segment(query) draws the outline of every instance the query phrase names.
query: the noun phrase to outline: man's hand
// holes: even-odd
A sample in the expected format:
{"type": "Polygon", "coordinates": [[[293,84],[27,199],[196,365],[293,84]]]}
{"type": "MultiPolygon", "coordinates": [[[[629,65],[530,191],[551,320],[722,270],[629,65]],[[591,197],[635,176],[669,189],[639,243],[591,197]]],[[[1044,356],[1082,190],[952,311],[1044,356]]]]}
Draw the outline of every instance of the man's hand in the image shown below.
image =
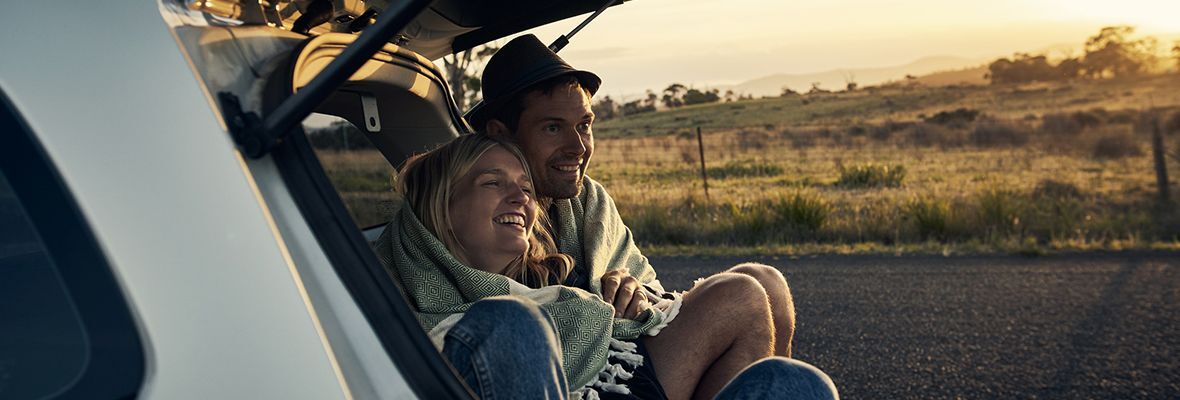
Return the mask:
{"type": "Polygon", "coordinates": [[[616,318],[634,319],[639,313],[648,308],[649,304],[641,284],[637,279],[622,270],[613,270],[607,272],[601,279],[603,299],[614,307],[616,318]]]}

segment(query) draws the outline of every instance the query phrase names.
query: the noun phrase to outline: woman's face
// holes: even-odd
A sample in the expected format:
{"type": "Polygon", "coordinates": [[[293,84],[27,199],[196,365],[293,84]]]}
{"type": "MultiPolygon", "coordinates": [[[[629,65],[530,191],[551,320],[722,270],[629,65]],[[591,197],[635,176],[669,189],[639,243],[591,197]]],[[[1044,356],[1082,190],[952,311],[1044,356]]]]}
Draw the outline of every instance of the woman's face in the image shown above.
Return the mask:
{"type": "Polygon", "coordinates": [[[462,248],[463,256],[474,268],[493,273],[502,273],[509,263],[527,251],[531,229],[537,218],[536,204],[533,198],[531,182],[522,165],[509,151],[500,146],[494,146],[483,154],[466,174],[459,179],[448,206],[453,231],[462,248]]]}

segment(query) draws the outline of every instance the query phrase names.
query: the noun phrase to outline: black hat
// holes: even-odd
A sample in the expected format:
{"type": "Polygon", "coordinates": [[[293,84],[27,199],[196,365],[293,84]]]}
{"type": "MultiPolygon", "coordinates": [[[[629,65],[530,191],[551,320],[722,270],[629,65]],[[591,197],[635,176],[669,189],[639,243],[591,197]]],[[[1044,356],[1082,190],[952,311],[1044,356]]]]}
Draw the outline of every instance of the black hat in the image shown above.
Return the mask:
{"type": "Polygon", "coordinates": [[[516,38],[500,48],[498,52],[492,56],[482,73],[482,83],[483,101],[467,112],[465,117],[474,129],[482,131],[488,120],[513,97],[536,84],[561,75],[572,74],[578,79],[579,83],[593,95],[600,87],[601,79],[591,72],[576,70],[548,48],[535,35],[527,34],[516,38]]]}

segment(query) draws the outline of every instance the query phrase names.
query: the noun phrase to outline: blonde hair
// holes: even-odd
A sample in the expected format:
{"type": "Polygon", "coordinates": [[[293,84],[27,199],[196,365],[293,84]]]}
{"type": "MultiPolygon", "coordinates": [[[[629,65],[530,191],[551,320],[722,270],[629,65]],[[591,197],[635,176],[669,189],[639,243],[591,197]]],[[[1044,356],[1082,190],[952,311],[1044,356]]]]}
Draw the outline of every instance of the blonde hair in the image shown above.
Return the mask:
{"type": "MultiPolygon", "coordinates": [[[[466,254],[452,228],[449,205],[459,181],[487,151],[497,146],[504,148],[518,160],[531,180],[532,175],[525,157],[515,145],[483,134],[470,134],[461,136],[428,152],[410,157],[403,165],[398,177],[397,191],[402,195],[411,209],[427,229],[438,238],[459,261],[471,266],[466,254]]],[[[538,218],[529,229],[529,245],[524,254],[513,260],[503,272],[505,276],[534,287],[545,286],[554,281],[559,283],[567,277],[573,266],[573,260],[568,256],[557,252],[553,237],[548,230],[548,219],[541,204],[536,203],[538,218]]]]}

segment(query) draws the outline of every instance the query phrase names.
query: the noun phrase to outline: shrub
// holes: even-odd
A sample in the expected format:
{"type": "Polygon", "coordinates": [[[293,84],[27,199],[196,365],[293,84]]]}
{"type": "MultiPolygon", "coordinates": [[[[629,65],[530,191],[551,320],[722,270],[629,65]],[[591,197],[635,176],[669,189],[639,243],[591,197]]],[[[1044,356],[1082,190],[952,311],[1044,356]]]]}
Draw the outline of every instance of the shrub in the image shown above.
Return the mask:
{"type": "Polygon", "coordinates": [[[1074,122],[1083,128],[1087,128],[1098,127],[1104,124],[1107,117],[1107,112],[1102,108],[1096,108],[1089,111],[1078,111],[1071,114],[1070,117],[1074,122]]]}
{"type": "Polygon", "coordinates": [[[979,222],[981,227],[993,235],[1002,235],[1016,232],[1021,226],[1020,216],[1022,212],[1022,203],[1015,192],[1002,189],[990,189],[979,193],[977,197],[979,222]]]}
{"type": "Polygon", "coordinates": [[[912,219],[919,234],[924,239],[946,239],[948,235],[948,229],[951,211],[950,205],[946,200],[930,199],[913,199],[903,208],[906,215],[912,219]]]}
{"type": "Polygon", "coordinates": [[[1101,159],[1115,159],[1141,155],[1142,152],[1133,135],[1125,133],[1111,133],[1098,138],[1094,145],[1092,153],[1094,157],[1101,159]]]}
{"type": "Polygon", "coordinates": [[[728,202],[724,207],[732,224],[730,232],[731,241],[740,244],[755,244],[780,243],[785,241],[814,239],[827,222],[832,211],[831,206],[818,195],[798,192],[776,200],[766,200],[753,204],[742,206],[728,202]]]}
{"type": "Polygon", "coordinates": [[[941,111],[928,118],[923,118],[926,123],[936,124],[956,128],[963,128],[967,126],[977,118],[981,114],[978,110],[963,108],[959,108],[953,111],[941,111]]]}
{"type": "Polygon", "coordinates": [[[784,172],[782,167],[769,161],[757,159],[755,160],[733,160],[728,162],[723,166],[707,168],[707,175],[712,179],[724,179],[732,177],[752,177],[775,176],[781,175],[784,172]]]}
{"type": "Polygon", "coordinates": [[[1067,114],[1061,113],[1047,113],[1042,116],[1041,126],[1041,130],[1046,133],[1052,135],[1060,135],[1075,136],[1081,132],[1083,127],[1079,122],[1067,114]]]}
{"type": "Polygon", "coordinates": [[[761,204],[752,206],[742,207],[732,203],[727,204],[729,219],[732,223],[731,233],[733,242],[740,244],[747,244],[770,243],[777,240],[776,224],[775,217],[769,208],[761,204]]]}
{"type": "Polygon", "coordinates": [[[831,211],[831,206],[819,196],[814,194],[806,194],[802,192],[796,192],[791,195],[769,204],[767,208],[775,214],[775,223],[790,230],[786,233],[788,237],[808,237],[819,231],[827,220],[831,211]]]}
{"type": "Polygon", "coordinates": [[[748,151],[751,149],[761,149],[766,147],[769,140],[769,136],[766,132],[760,131],[741,130],[737,134],[737,143],[742,151],[748,151]]]}
{"type": "Polygon", "coordinates": [[[1029,132],[1026,126],[1008,121],[1003,121],[990,118],[978,120],[970,134],[971,141],[976,145],[982,147],[1018,146],[1026,144],[1029,139],[1029,132]]]}
{"type": "Polygon", "coordinates": [[[1079,189],[1074,185],[1070,183],[1057,181],[1050,179],[1046,179],[1039,182],[1033,190],[1033,196],[1038,198],[1053,199],[1076,199],[1082,197],[1079,189]]]}
{"type": "Polygon", "coordinates": [[[1171,114],[1164,124],[1163,128],[1165,133],[1170,134],[1176,133],[1180,133],[1180,111],[1176,111],[1171,114]]]}
{"type": "Polygon", "coordinates": [[[959,131],[952,130],[936,124],[922,122],[915,124],[908,129],[904,139],[905,143],[918,147],[931,147],[936,145],[944,147],[953,147],[962,145],[963,140],[959,131]]]}
{"type": "Polygon", "coordinates": [[[1122,110],[1115,112],[1111,113],[1107,121],[1108,123],[1117,124],[1127,124],[1135,122],[1137,118],[1138,112],[1133,110],[1122,110]]]}
{"type": "Polygon", "coordinates": [[[840,177],[836,183],[837,186],[853,188],[876,187],[896,187],[901,185],[905,177],[906,173],[904,166],[900,165],[891,166],[875,164],[865,164],[855,165],[851,167],[839,166],[840,177]]]}
{"type": "Polygon", "coordinates": [[[793,135],[789,138],[792,148],[799,149],[814,147],[816,144],[816,131],[808,130],[796,130],[793,135]]]}
{"type": "Polygon", "coordinates": [[[620,214],[630,230],[635,233],[635,237],[640,238],[646,243],[681,244],[693,244],[698,242],[700,238],[709,234],[709,225],[700,222],[708,219],[703,208],[696,206],[697,199],[689,195],[678,204],[641,204],[628,207],[620,208],[620,214]]]}

